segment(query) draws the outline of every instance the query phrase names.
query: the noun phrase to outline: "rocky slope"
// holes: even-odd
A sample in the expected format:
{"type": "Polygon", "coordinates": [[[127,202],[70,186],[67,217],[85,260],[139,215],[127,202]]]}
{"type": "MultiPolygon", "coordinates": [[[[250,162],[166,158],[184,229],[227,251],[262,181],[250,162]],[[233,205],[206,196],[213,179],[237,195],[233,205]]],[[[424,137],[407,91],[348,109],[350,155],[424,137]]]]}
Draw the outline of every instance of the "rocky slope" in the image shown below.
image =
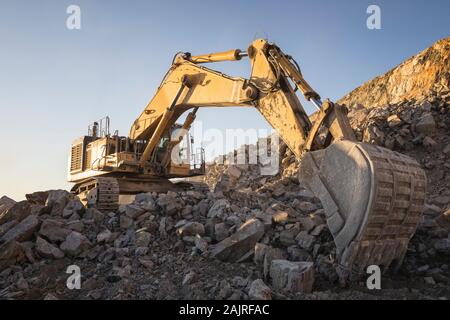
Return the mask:
{"type": "Polygon", "coordinates": [[[397,68],[359,88],[340,101],[350,107],[349,117],[359,139],[408,154],[418,160],[427,171],[428,179],[427,201],[423,219],[410,245],[402,267],[398,273],[388,272],[382,277],[382,290],[368,290],[362,281],[343,288],[339,284],[336,267],[334,242],[326,224],[320,202],[296,178],[298,163],[284,144],[279,150],[282,157],[279,175],[261,177],[259,165],[233,165],[216,163],[209,166],[206,180],[212,191],[201,188],[180,192],[139,194],[133,203],[121,206],[117,212],[101,212],[92,208],[87,209],[67,191],[57,190],[29,194],[26,201],[16,202],[6,197],[0,198],[0,299],[333,299],[448,299],[450,295],[450,98],[448,91],[449,66],[439,64],[448,60],[448,38],[403,63],[397,68]],[[81,288],[72,290],[67,287],[68,276],[67,267],[77,265],[81,272],[81,288]],[[388,87],[394,90],[387,94],[388,87]]]}
{"type": "Polygon", "coordinates": [[[388,72],[367,82],[339,100],[338,103],[352,107],[359,104],[367,108],[374,108],[391,104],[397,104],[406,101],[412,101],[419,102],[427,100],[433,103],[435,98],[444,96],[449,93],[450,81],[450,37],[439,41],[429,48],[410,58],[388,72]]]}

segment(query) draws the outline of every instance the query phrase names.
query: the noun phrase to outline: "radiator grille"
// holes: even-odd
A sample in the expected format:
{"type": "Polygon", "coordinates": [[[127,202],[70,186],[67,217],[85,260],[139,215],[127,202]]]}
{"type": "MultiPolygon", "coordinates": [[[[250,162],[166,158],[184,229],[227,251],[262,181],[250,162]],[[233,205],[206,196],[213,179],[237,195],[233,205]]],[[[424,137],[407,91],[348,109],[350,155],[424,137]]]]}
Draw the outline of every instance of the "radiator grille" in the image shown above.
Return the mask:
{"type": "Polygon", "coordinates": [[[71,152],[71,161],[70,170],[71,172],[79,170],[83,169],[82,168],[82,156],[83,144],[81,143],[73,146],[72,145],[71,152]]]}

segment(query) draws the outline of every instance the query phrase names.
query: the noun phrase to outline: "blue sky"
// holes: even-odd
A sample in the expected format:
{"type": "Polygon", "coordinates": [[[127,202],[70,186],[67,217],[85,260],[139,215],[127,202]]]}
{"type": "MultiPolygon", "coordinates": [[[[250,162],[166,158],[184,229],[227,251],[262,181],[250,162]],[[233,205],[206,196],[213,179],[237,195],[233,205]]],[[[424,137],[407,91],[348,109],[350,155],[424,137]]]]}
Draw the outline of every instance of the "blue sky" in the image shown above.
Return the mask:
{"type": "MultiPolygon", "coordinates": [[[[103,1],[99,0],[43,1],[0,0],[0,133],[3,141],[0,162],[0,194],[20,199],[28,192],[52,188],[66,188],[66,166],[69,147],[72,140],[85,133],[88,124],[106,115],[111,117],[113,127],[126,135],[132,122],[151,98],[177,51],[187,51],[197,54],[221,51],[237,48],[245,49],[256,38],[263,37],[275,42],[286,52],[294,56],[301,66],[304,76],[322,96],[337,99],[364,82],[386,71],[450,33],[450,1],[371,1],[359,0],[337,1],[256,1],[252,0],[204,1],[103,1]],[[81,7],[81,30],[67,30],[66,25],[66,9],[71,3],[81,7]],[[381,7],[382,30],[370,30],[366,28],[367,8],[372,3],[381,7]]],[[[254,109],[201,109],[197,119],[202,121],[205,128],[267,128],[267,124],[254,109]]],[[[250,68],[246,60],[232,63],[222,63],[212,66],[231,75],[248,76],[250,68]]]]}

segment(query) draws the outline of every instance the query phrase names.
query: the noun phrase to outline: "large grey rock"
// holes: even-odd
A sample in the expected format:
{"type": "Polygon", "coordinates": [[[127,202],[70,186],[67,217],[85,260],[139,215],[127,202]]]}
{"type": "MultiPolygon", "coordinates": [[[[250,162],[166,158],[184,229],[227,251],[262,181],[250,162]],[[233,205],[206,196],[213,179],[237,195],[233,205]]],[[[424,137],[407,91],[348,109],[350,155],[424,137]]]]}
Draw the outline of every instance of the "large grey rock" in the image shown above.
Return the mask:
{"type": "Polygon", "coordinates": [[[214,229],[214,234],[216,241],[220,241],[219,242],[223,240],[229,236],[229,231],[226,223],[221,223],[215,224],[214,229]]]}
{"type": "Polygon", "coordinates": [[[436,124],[432,114],[428,113],[424,113],[426,114],[423,114],[419,121],[416,125],[415,128],[417,132],[427,134],[433,134],[436,129],[436,124]]]}
{"type": "Polygon", "coordinates": [[[157,203],[164,211],[167,215],[173,215],[177,213],[178,211],[184,207],[184,204],[178,198],[176,193],[170,191],[166,193],[168,194],[161,194],[158,196],[157,203]]]}
{"type": "Polygon", "coordinates": [[[11,220],[11,221],[4,223],[0,225],[0,238],[8,231],[19,223],[17,220],[11,220]]]}
{"type": "Polygon", "coordinates": [[[67,237],[65,241],[60,245],[60,249],[65,253],[71,256],[76,256],[78,255],[89,248],[90,244],[87,238],[83,235],[75,231],[72,231],[67,237]]]}
{"type": "Polygon", "coordinates": [[[136,233],[135,241],[135,245],[138,247],[148,247],[150,243],[152,235],[151,234],[151,233],[143,231],[141,231],[136,233]]]}
{"type": "Polygon", "coordinates": [[[19,243],[15,241],[11,241],[0,245],[0,271],[5,269],[12,265],[20,263],[26,260],[26,257],[24,251],[19,243]]]}
{"type": "Polygon", "coordinates": [[[256,219],[250,219],[240,227],[236,233],[217,244],[211,247],[210,251],[213,255],[215,257],[220,260],[225,261],[235,262],[239,260],[250,251],[253,251],[256,243],[264,234],[264,226],[262,222],[256,219]]]}
{"type": "Polygon", "coordinates": [[[78,214],[82,214],[85,210],[85,208],[83,204],[78,197],[74,199],[69,201],[65,207],[62,213],[62,216],[65,218],[69,217],[73,214],[75,213],[78,214]]]}
{"type": "Polygon", "coordinates": [[[39,227],[40,221],[36,216],[32,215],[26,218],[3,235],[3,236],[0,240],[2,242],[16,241],[20,242],[30,240],[33,235],[34,231],[39,227]]]}
{"type": "Polygon", "coordinates": [[[306,231],[301,231],[297,236],[295,240],[297,241],[299,246],[304,249],[308,250],[311,249],[315,241],[315,237],[312,235],[308,234],[308,232],[306,231]]]}
{"type": "Polygon", "coordinates": [[[8,221],[15,220],[21,221],[32,213],[32,208],[30,204],[26,201],[22,201],[15,203],[7,210],[6,211],[3,216],[0,217],[0,224],[8,221]]]}
{"type": "Polygon", "coordinates": [[[208,218],[221,217],[223,213],[225,213],[230,206],[230,204],[228,200],[224,199],[220,199],[216,201],[215,201],[212,207],[209,209],[208,214],[208,218]]]}
{"type": "Polygon", "coordinates": [[[270,272],[273,288],[277,290],[285,290],[291,292],[296,292],[311,293],[314,281],[314,268],[312,262],[293,262],[285,260],[273,260],[271,264],[270,272]]]}
{"type": "Polygon", "coordinates": [[[44,237],[48,240],[52,242],[60,242],[64,241],[71,232],[72,231],[68,229],[63,227],[63,223],[59,221],[51,219],[48,219],[44,220],[39,231],[39,234],[44,237]]]}
{"type": "Polygon", "coordinates": [[[155,200],[150,192],[148,193],[141,193],[136,195],[135,198],[135,202],[140,202],[138,203],[147,202],[152,202],[155,200]]]}
{"type": "Polygon", "coordinates": [[[98,243],[107,242],[111,239],[112,235],[112,232],[110,230],[106,229],[98,234],[96,239],[98,243]]]}
{"type": "Polygon", "coordinates": [[[49,213],[53,215],[62,215],[64,209],[68,203],[69,201],[73,199],[73,195],[68,192],[69,191],[63,190],[52,190],[48,192],[48,196],[45,204],[49,213]]]}
{"type": "Polygon", "coordinates": [[[125,214],[129,217],[133,219],[135,219],[137,218],[145,212],[145,210],[139,206],[135,204],[130,204],[125,207],[125,214]]]}
{"type": "Polygon", "coordinates": [[[10,218],[7,211],[17,203],[12,199],[6,196],[4,196],[0,198],[0,224],[2,224],[8,221],[10,218]]]}
{"type": "Polygon", "coordinates": [[[46,202],[49,194],[49,191],[40,191],[29,194],[27,194],[25,195],[27,200],[30,204],[43,205],[45,205],[46,202]]]}
{"type": "Polygon", "coordinates": [[[272,298],[272,293],[270,288],[266,285],[262,279],[257,279],[252,282],[250,286],[249,295],[250,299],[255,300],[271,300],[272,298]]]}
{"type": "Polygon", "coordinates": [[[64,253],[58,248],[49,243],[41,237],[37,237],[36,244],[36,250],[42,257],[54,259],[60,259],[64,257],[64,253]]]}

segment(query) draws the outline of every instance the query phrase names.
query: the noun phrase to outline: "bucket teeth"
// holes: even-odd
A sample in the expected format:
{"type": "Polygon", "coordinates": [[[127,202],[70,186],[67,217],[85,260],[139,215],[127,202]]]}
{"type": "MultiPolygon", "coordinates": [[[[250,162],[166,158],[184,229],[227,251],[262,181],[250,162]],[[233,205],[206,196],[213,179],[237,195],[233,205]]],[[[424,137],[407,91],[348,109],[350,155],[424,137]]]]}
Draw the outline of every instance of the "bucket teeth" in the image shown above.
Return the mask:
{"type": "Polygon", "coordinates": [[[339,141],[324,150],[307,153],[302,159],[300,169],[300,180],[308,186],[322,202],[327,216],[327,223],[336,243],[339,263],[339,274],[344,281],[354,274],[362,274],[369,265],[377,265],[386,269],[396,262],[396,268],[400,265],[406,253],[409,241],[414,234],[421,218],[425,199],[426,175],[417,162],[409,157],[378,146],[347,141],[339,141]]]}

